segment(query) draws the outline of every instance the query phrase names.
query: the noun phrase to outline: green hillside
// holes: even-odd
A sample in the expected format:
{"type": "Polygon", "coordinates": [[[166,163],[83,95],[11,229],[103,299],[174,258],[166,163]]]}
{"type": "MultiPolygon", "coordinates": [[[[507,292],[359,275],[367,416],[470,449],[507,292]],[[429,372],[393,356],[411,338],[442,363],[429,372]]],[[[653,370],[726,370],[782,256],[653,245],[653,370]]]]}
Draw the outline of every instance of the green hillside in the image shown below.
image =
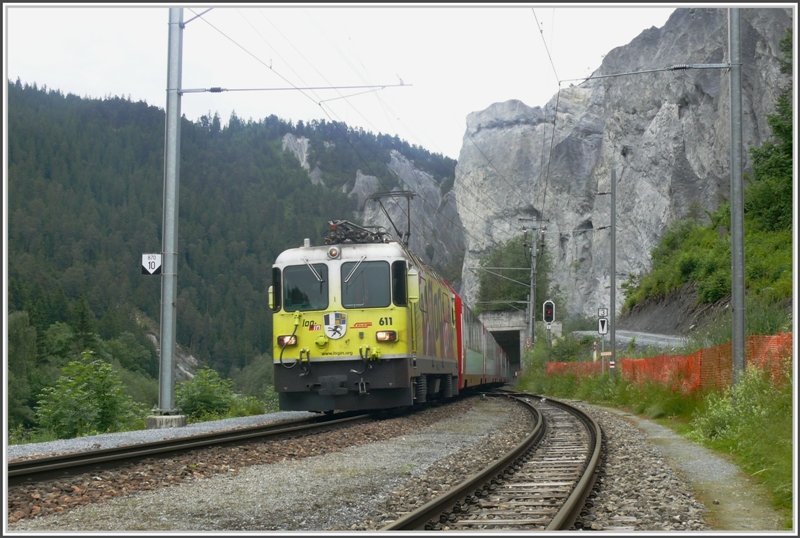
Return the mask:
{"type": "MultiPolygon", "coordinates": [[[[9,423],[31,426],[39,393],[54,383],[60,368],[88,349],[113,364],[127,377],[129,391],[151,406],[158,372],[156,353],[135,316],[139,311],[157,322],[160,316],[160,277],[141,274],[141,255],[161,252],[165,115],[162,109],[121,98],[91,99],[8,81],[8,262],[9,374],[14,380],[9,397],[9,423]]],[[[357,170],[377,176],[388,189],[398,182],[387,166],[390,150],[397,149],[443,185],[452,185],[455,161],[392,137],[351,129],[342,123],[315,122],[293,125],[272,115],[259,121],[243,121],[234,116],[224,127],[216,115],[182,123],[178,237],[177,342],[224,377],[240,371],[256,358],[270,352],[271,321],[266,306],[266,288],[271,265],[279,252],[308,238],[320,243],[329,219],[353,218],[354,203],[341,190],[351,188],[357,170]],[[281,150],[285,133],[310,138],[310,164],[321,169],[325,186],[313,186],[294,156],[281,150]]]]}

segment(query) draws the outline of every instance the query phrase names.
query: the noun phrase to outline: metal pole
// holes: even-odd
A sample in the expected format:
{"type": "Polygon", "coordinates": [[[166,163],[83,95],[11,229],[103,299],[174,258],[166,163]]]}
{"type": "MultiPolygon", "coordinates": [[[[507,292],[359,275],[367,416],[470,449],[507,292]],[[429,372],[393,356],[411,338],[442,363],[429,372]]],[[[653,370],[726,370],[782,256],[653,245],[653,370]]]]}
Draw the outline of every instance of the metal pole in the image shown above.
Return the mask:
{"type": "Polygon", "coordinates": [[[604,356],[605,348],[605,335],[601,335],[601,373],[604,374],[605,372],[605,354],[604,356]]]}
{"type": "MultiPolygon", "coordinates": [[[[524,221],[533,220],[534,224],[531,230],[531,240],[530,244],[531,252],[530,281],[530,290],[528,300],[528,329],[529,341],[531,345],[535,344],[535,322],[536,312],[535,308],[536,302],[535,298],[536,278],[536,258],[538,246],[538,222],[537,218],[520,217],[519,220],[524,221]]],[[[522,229],[525,230],[524,224],[522,229]]]]}
{"type": "Polygon", "coordinates": [[[616,371],[617,367],[616,360],[615,321],[616,311],[615,309],[616,295],[616,210],[615,206],[616,192],[616,173],[612,167],[611,174],[611,216],[610,275],[611,292],[610,295],[610,315],[609,320],[611,361],[614,361],[614,368],[609,370],[612,378],[616,377],[616,371]]]}
{"type": "Polygon", "coordinates": [[[534,225],[531,236],[531,246],[532,250],[531,257],[531,285],[530,292],[531,302],[530,306],[531,310],[530,323],[530,329],[531,343],[535,345],[535,332],[536,302],[536,262],[538,246],[538,222],[534,220],[534,225]]]}
{"type": "Polygon", "coordinates": [[[614,361],[614,368],[608,369],[612,379],[616,376],[617,362],[617,340],[614,331],[614,321],[617,316],[617,171],[612,168],[611,171],[611,308],[608,327],[611,334],[611,360],[614,361]]]}
{"type": "Polygon", "coordinates": [[[729,18],[730,90],[730,108],[731,142],[730,157],[731,179],[731,231],[732,277],[731,289],[732,295],[732,339],[733,383],[737,384],[743,373],[745,366],[744,346],[745,342],[745,302],[744,257],[743,204],[742,169],[742,108],[741,85],[740,24],[738,8],[728,9],[729,18]]]}
{"type": "Polygon", "coordinates": [[[176,317],[178,204],[180,137],[180,101],[183,16],[183,8],[169,8],[168,64],[165,133],[165,151],[162,247],[163,251],[163,269],[162,274],[160,336],[161,347],[160,366],[159,414],[166,415],[177,413],[174,402],[174,361],[176,317]]]}

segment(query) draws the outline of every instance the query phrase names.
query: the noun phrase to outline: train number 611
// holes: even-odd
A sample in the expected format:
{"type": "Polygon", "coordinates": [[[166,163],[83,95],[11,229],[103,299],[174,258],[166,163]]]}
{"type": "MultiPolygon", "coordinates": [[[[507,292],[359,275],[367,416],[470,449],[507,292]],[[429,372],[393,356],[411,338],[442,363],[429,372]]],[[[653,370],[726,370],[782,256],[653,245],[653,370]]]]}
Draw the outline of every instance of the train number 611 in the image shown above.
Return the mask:
{"type": "Polygon", "coordinates": [[[388,325],[392,325],[393,323],[392,317],[381,317],[379,320],[379,325],[383,326],[388,325]]]}

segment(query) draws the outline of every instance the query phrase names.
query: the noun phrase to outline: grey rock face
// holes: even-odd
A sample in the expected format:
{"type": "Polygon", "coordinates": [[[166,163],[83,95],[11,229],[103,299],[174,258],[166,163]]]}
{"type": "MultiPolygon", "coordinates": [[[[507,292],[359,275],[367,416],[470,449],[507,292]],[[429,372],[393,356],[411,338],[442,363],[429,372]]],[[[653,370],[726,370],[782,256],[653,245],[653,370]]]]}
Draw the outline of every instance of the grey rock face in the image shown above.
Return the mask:
{"type": "MultiPolygon", "coordinates": [[[[466,236],[462,291],[470,305],[475,303],[479,275],[472,269],[491,247],[522,233],[523,218],[535,218],[544,229],[544,245],[552,260],[552,282],[568,313],[594,316],[598,307],[610,307],[610,229],[610,196],[596,194],[610,191],[611,172],[616,173],[616,303],[618,311],[624,299],[621,286],[627,275],[641,275],[650,269],[652,250],[669,225],[675,221],[714,210],[729,197],[730,151],[729,70],[719,69],[681,69],[594,79],[563,87],[542,109],[515,100],[495,104],[469,115],[453,189],[466,236]]],[[[677,9],[663,27],[646,29],[628,45],[611,50],[593,77],[659,69],[682,64],[716,64],[728,62],[728,9],[677,9]]],[[[766,119],[786,78],[779,72],[779,43],[792,23],[790,9],[740,9],[741,29],[743,136],[745,168],[749,166],[748,148],[759,145],[771,135],[766,119]]]]}
{"type": "MultiPolygon", "coordinates": [[[[409,215],[411,224],[409,248],[425,262],[442,270],[445,275],[457,285],[464,253],[464,233],[456,206],[455,196],[452,191],[442,195],[439,183],[428,173],[416,168],[413,162],[397,151],[392,150],[388,169],[395,175],[400,186],[395,190],[410,191],[414,194],[409,207],[404,197],[383,198],[382,203],[391,220],[386,215],[377,201],[368,198],[382,191],[379,179],[357,170],[352,189],[346,184],[341,188],[343,192],[356,199],[358,210],[352,218],[355,222],[365,226],[382,226],[399,240],[408,231],[409,215]]],[[[324,184],[319,167],[312,170],[309,161],[309,139],[286,133],[283,139],[283,150],[291,153],[308,173],[312,184],[324,184]]]]}
{"type": "Polygon", "coordinates": [[[309,174],[310,179],[313,185],[324,185],[321,170],[317,167],[311,170],[308,158],[309,156],[309,147],[310,142],[308,138],[302,137],[297,137],[290,133],[286,133],[282,140],[282,147],[283,151],[287,151],[294,155],[300,164],[309,174]]]}
{"type": "MultiPolygon", "coordinates": [[[[416,168],[413,163],[400,153],[392,150],[389,167],[399,180],[400,186],[398,190],[409,191],[414,193],[410,206],[411,228],[409,245],[410,249],[427,263],[447,269],[457,277],[464,251],[463,230],[456,207],[454,193],[451,191],[442,196],[439,185],[430,174],[416,168]]],[[[401,197],[383,198],[382,203],[400,233],[398,234],[376,200],[369,200],[364,204],[365,195],[376,194],[377,177],[373,182],[357,179],[355,188],[349,194],[358,197],[360,208],[363,204],[363,211],[359,218],[365,225],[382,226],[399,238],[408,228],[409,207],[405,198],[401,197]]]]}
{"type": "Polygon", "coordinates": [[[304,137],[298,137],[290,133],[284,135],[282,142],[282,147],[283,151],[288,151],[295,156],[303,169],[310,172],[310,166],[308,161],[309,149],[309,139],[304,137]]]}

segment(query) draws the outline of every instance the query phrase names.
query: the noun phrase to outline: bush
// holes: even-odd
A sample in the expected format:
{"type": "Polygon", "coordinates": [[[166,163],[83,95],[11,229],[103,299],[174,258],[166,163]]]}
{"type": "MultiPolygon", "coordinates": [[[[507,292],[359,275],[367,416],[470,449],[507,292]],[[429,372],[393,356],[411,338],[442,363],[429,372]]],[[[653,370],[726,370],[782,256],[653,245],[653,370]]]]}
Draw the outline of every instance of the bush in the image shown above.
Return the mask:
{"type": "Polygon", "coordinates": [[[51,432],[35,428],[25,428],[24,426],[17,424],[19,425],[10,425],[8,433],[8,445],[28,444],[52,441],[59,438],[51,432]]]}
{"type": "Polygon", "coordinates": [[[575,338],[572,334],[568,334],[562,338],[557,340],[553,339],[553,344],[550,350],[549,360],[554,361],[562,361],[566,362],[577,361],[591,356],[592,342],[592,337],[586,336],[579,338],[575,338]]]}
{"type": "Polygon", "coordinates": [[[699,300],[703,303],[713,303],[729,295],[730,295],[730,283],[731,279],[730,270],[726,268],[717,270],[698,281],[697,289],[699,300]]]}
{"type": "Polygon", "coordinates": [[[235,395],[227,414],[230,417],[239,417],[263,414],[265,411],[265,404],[253,396],[247,396],[235,395]]]}
{"type": "Polygon", "coordinates": [[[136,401],[142,403],[147,408],[151,408],[158,404],[159,381],[139,372],[133,372],[124,368],[116,363],[113,364],[118,368],[120,377],[124,385],[126,393],[136,401]]]}
{"type": "Polygon", "coordinates": [[[279,398],[277,393],[272,386],[267,386],[265,391],[264,400],[264,411],[268,413],[271,412],[276,412],[280,410],[279,405],[279,398]]]}
{"type": "Polygon", "coordinates": [[[39,427],[50,432],[59,438],[69,438],[98,433],[121,431],[144,427],[145,406],[137,403],[125,393],[122,381],[110,364],[94,357],[92,351],[84,351],[80,360],[70,362],[62,368],[61,373],[54,386],[44,388],[41,392],[36,410],[39,427]]]}
{"type": "Polygon", "coordinates": [[[219,374],[211,368],[202,368],[197,373],[194,378],[177,384],[176,391],[176,403],[181,412],[186,415],[188,421],[197,421],[215,419],[225,416],[234,404],[235,396],[232,389],[232,381],[220,378],[219,374]]]}

